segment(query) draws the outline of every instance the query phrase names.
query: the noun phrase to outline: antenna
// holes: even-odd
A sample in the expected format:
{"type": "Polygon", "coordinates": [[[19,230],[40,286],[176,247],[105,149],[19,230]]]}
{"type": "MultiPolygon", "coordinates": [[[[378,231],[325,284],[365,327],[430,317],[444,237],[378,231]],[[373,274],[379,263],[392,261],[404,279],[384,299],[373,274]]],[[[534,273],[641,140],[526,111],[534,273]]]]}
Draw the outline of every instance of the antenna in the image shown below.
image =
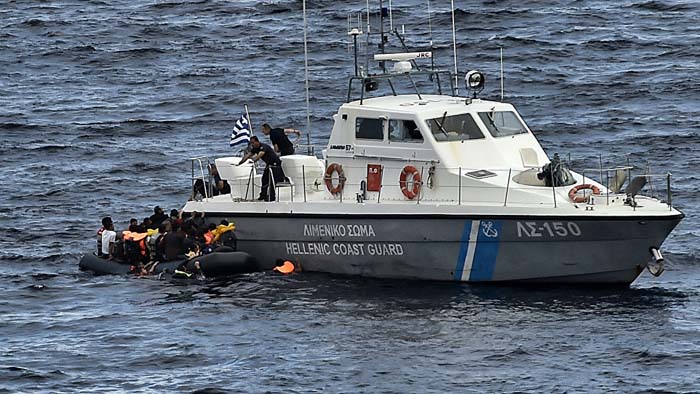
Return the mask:
{"type": "Polygon", "coordinates": [[[393,15],[392,4],[392,0],[389,0],[389,15],[390,27],[390,31],[392,31],[394,30],[393,25],[393,15]]]}
{"type": "Polygon", "coordinates": [[[433,41],[432,28],[431,13],[431,9],[430,0],[428,0],[428,18],[429,32],[429,36],[430,44],[432,47],[433,41]]]}
{"type": "MultiPolygon", "coordinates": [[[[384,24],[384,13],[383,0],[379,0],[380,21],[379,28],[380,41],[379,45],[380,53],[383,54],[385,53],[385,47],[384,24]]],[[[380,60],[380,65],[382,72],[386,73],[386,67],[384,62],[380,60]]]]}
{"type": "Polygon", "coordinates": [[[303,37],[304,45],[304,54],[305,76],[305,83],[306,105],[307,127],[306,133],[307,137],[307,153],[311,154],[310,132],[311,132],[310,117],[309,88],[308,58],[307,35],[307,29],[306,0],[303,0],[303,15],[304,33],[303,37]]]}
{"type": "Polygon", "coordinates": [[[453,41],[453,51],[454,65],[455,91],[456,95],[459,95],[458,71],[457,64],[456,34],[455,17],[454,0],[451,0],[452,25],[453,41]]]}
{"type": "Polygon", "coordinates": [[[367,17],[367,30],[368,38],[371,32],[370,27],[370,15],[369,0],[366,1],[367,17]]]}
{"type": "MultiPolygon", "coordinates": [[[[432,28],[431,13],[431,9],[430,0],[427,1],[428,5],[428,15],[429,35],[429,40],[430,48],[434,53],[433,42],[432,28]]],[[[431,69],[435,69],[434,57],[432,58],[431,59],[431,69]]]]}
{"type": "Polygon", "coordinates": [[[504,77],[503,58],[503,47],[501,47],[500,50],[500,69],[501,89],[501,102],[505,101],[504,100],[504,77]]]}
{"type": "MultiPolygon", "coordinates": [[[[358,42],[357,37],[362,34],[361,26],[361,22],[358,23],[358,28],[351,28],[350,23],[348,25],[348,36],[352,36],[354,52],[354,60],[355,76],[359,76],[358,59],[358,42]]],[[[350,15],[348,19],[350,22],[350,15]]],[[[359,17],[358,20],[359,22],[359,17]]]]}

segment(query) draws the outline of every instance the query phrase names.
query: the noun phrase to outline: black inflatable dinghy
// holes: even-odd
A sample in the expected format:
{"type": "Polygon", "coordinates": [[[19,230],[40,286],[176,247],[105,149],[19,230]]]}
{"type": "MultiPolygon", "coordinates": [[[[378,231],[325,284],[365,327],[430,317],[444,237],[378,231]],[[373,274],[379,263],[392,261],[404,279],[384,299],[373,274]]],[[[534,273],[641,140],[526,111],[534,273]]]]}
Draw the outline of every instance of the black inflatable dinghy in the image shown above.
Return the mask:
{"type": "MultiPolygon", "coordinates": [[[[157,274],[164,272],[174,272],[181,264],[186,263],[188,271],[194,272],[195,268],[195,262],[199,262],[203,274],[208,277],[225,276],[244,273],[257,272],[262,270],[252,256],[244,252],[214,252],[209,254],[198,256],[188,260],[178,260],[158,263],[152,273],[157,274]]],[[[131,272],[131,264],[126,262],[114,259],[110,260],[104,259],[93,254],[86,254],[81,259],[79,263],[80,269],[87,270],[100,274],[110,274],[123,275],[131,272]]]]}

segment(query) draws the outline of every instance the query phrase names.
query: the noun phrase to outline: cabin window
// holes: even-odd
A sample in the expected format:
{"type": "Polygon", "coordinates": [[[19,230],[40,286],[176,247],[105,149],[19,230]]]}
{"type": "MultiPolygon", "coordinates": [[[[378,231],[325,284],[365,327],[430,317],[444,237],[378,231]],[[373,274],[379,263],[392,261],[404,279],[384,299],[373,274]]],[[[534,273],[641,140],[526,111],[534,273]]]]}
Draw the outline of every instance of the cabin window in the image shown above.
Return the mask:
{"type": "Polygon", "coordinates": [[[423,142],[423,137],[418,127],[414,121],[410,120],[389,120],[389,140],[392,142],[410,142],[419,143],[423,142]]]}
{"type": "Polygon", "coordinates": [[[527,133],[527,130],[523,124],[513,112],[509,111],[493,111],[489,112],[479,112],[479,116],[493,137],[501,137],[527,133]]]}
{"type": "Polygon", "coordinates": [[[355,137],[359,139],[383,140],[384,133],[383,131],[384,127],[384,123],[383,119],[356,118],[356,131],[355,137]]]}
{"type": "Polygon", "coordinates": [[[447,116],[445,112],[445,115],[434,119],[429,119],[427,122],[436,141],[457,141],[475,139],[483,139],[484,135],[470,114],[463,114],[447,116]]]}

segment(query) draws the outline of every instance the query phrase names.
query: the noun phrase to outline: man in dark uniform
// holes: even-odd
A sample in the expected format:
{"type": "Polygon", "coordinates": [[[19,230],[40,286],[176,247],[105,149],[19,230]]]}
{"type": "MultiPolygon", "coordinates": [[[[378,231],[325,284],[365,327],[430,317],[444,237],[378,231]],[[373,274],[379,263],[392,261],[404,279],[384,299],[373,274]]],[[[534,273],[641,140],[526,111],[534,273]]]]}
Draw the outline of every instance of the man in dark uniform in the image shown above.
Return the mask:
{"type": "Polygon", "coordinates": [[[300,137],[301,133],[299,130],[293,129],[271,128],[270,124],[264,123],[262,127],[263,134],[268,135],[275,151],[281,156],[291,155],[294,154],[294,147],[287,135],[293,133],[300,137]]]}
{"type": "Polygon", "coordinates": [[[256,136],[252,136],[250,140],[251,144],[251,151],[245,155],[238,164],[239,166],[251,158],[255,162],[261,159],[267,164],[262,176],[262,183],[260,195],[258,200],[275,201],[275,189],[273,184],[270,180],[270,173],[272,172],[275,183],[284,182],[286,178],[281,166],[281,161],[279,157],[272,148],[268,145],[260,142],[256,136]]]}

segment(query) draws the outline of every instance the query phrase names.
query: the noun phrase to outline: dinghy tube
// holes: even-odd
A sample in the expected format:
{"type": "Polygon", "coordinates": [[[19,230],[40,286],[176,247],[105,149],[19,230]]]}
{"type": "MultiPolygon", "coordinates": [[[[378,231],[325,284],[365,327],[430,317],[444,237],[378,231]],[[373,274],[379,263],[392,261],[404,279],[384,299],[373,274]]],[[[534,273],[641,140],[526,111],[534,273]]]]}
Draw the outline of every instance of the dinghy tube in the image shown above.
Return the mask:
{"type": "MultiPolygon", "coordinates": [[[[198,256],[188,260],[179,260],[163,262],[158,263],[152,273],[157,274],[164,272],[173,272],[181,265],[186,264],[188,271],[195,272],[194,264],[198,261],[203,274],[209,277],[226,276],[244,273],[257,272],[262,270],[257,262],[250,254],[243,252],[216,252],[201,256],[198,256]]],[[[118,275],[123,275],[131,273],[132,265],[126,262],[114,259],[110,260],[99,257],[93,254],[86,254],[81,259],[78,266],[83,270],[91,271],[97,274],[118,275]]]]}

